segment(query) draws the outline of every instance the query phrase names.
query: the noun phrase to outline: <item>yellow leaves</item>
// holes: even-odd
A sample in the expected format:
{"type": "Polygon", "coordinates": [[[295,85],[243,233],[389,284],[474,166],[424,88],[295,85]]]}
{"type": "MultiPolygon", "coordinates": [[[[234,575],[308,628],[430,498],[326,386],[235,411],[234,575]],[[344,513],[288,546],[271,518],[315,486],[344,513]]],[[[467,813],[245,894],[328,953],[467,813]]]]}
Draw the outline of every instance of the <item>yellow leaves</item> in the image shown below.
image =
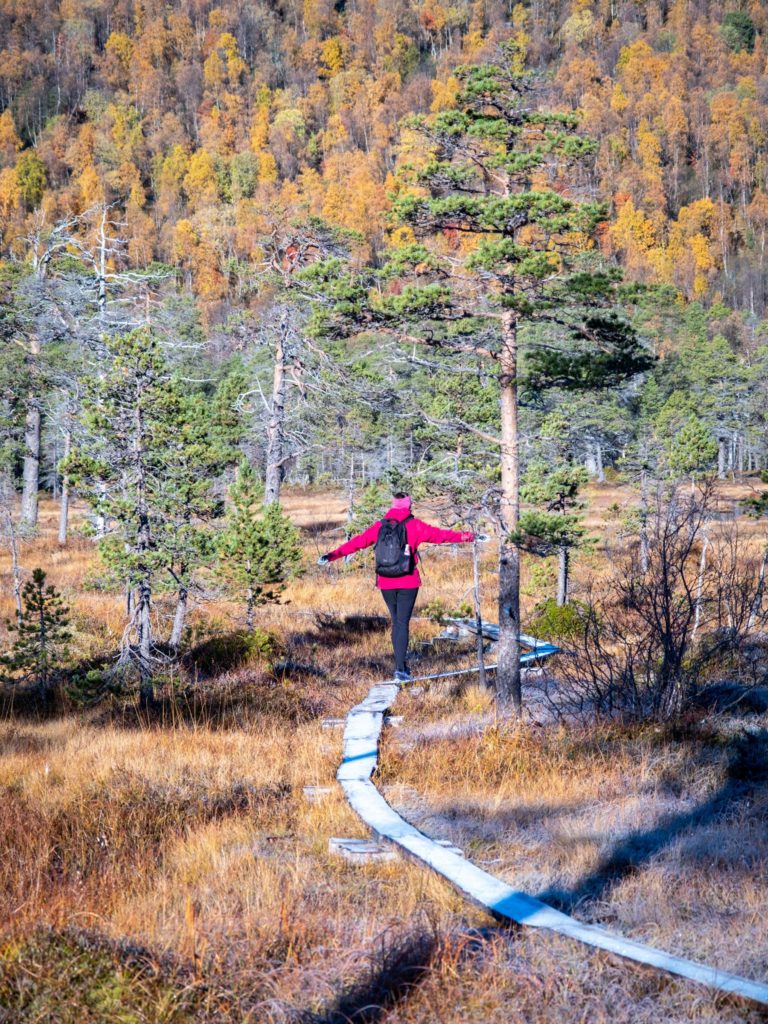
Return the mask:
{"type": "Polygon", "coordinates": [[[203,64],[203,74],[205,85],[213,90],[217,90],[223,86],[226,76],[226,66],[217,50],[213,50],[203,64]]]}
{"type": "Polygon", "coordinates": [[[710,249],[710,240],[700,233],[697,233],[689,239],[689,246],[694,258],[694,265],[697,272],[704,271],[714,268],[716,264],[715,259],[710,249]]]}
{"type": "Polygon", "coordinates": [[[629,99],[638,100],[648,94],[657,94],[663,86],[663,76],[669,62],[667,55],[656,54],[645,40],[640,39],[621,49],[616,66],[617,77],[629,99]]]}
{"type": "Polygon", "coordinates": [[[189,157],[183,146],[176,143],[170,150],[163,161],[159,176],[160,191],[171,193],[174,198],[178,197],[184,179],[189,169],[189,157]]]}
{"type": "Polygon", "coordinates": [[[176,224],[173,231],[171,254],[174,260],[180,263],[184,263],[190,254],[197,246],[199,239],[190,220],[186,219],[179,219],[176,224]]]}
{"type": "Polygon", "coordinates": [[[11,162],[15,159],[15,155],[22,147],[22,143],[16,131],[14,120],[10,108],[7,108],[0,116],[0,156],[6,162],[11,162]]]}
{"type": "Polygon", "coordinates": [[[258,155],[259,170],[258,171],[259,182],[262,184],[268,184],[276,182],[278,178],[278,169],[276,160],[272,153],[268,151],[264,151],[258,155]]]}
{"type": "Polygon", "coordinates": [[[238,46],[236,39],[232,34],[227,32],[221,34],[217,42],[217,48],[222,51],[228,61],[237,59],[241,59],[238,46]]]}
{"type": "Polygon", "coordinates": [[[270,112],[269,101],[261,104],[256,108],[250,134],[250,144],[254,153],[259,156],[262,150],[267,146],[269,131],[269,124],[270,112]]]}
{"type": "Polygon", "coordinates": [[[328,120],[326,129],[322,134],[322,144],[323,150],[327,153],[332,151],[336,148],[344,147],[348,143],[349,139],[348,133],[343,120],[338,114],[333,114],[328,120]]]}
{"type": "Polygon", "coordinates": [[[190,157],[188,170],[184,178],[184,190],[191,205],[196,208],[216,203],[218,199],[218,182],[215,165],[212,156],[204,149],[199,149],[190,157]]]}
{"type": "Polygon", "coordinates": [[[629,99],[619,83],[615,83],[610,103],[611,107],[617,114],[622,115],[627,109],[629,105],[629,99]]]}
{"type": "Polygon", "coordinates": [[[592,36],[594,32],[594,17],[590,9],[583,9],[575,12],[564,23],[561,31],[562,35],[566,42],[581,43],[592,36]]]}
{"type": "Polygon", "coordinates": [[[0,217],[4,221],[10,220],[11,215],[19,206],[21,198],[21,191],[18,182],[16,172],[14,168],[4,168],[0,173],[0,217]]]}
{"type": "Polygon", "coordinates": [[[446,110],[455,108],[457,98],[461,88],[459,80],[454,75],[443,81],[437,80],[432,82],[432,95],[433,97],[430,109],[432,113],[436,113],[446,110]]]}
{"type": "Polygon", "coordinates": [[[134,46],[132,40],[125,33],[119,32],[112,32],[107,40],[105,47],[105,52],[126,70],[128,69],[134,52],[134,46]]]}
{"type": "Polygon", "coordinates": [[[702,297],[708,289],[710,272],[716,269],[717,263],[712,238],[716,208],[712,200],[705,198],[681,208],[677,220],[671,227],[668,250],[673,265],[676,278],[689,297],[696,298],[702,297]]]}
{"type": "Polygon", "coordinates": [[[108,178],[109,185],[119,193],[128,196],[128,200],[138,208],[145,206],[146,197],[138,168],[130,162],[125,161],[108,178]]]}
{"type": "Polygon", "coordinates": [[[332,223],[357,231],[367,236],[384,229],[385,215],[389,206],[382,184],[378,181],[369,162],[358,153],[340,153],[329,156],[325,162],[323,181],[326,190],[322,208],[322,216],[332,223]]]}
{"type": "Polygon", "coordinates": [[[349,42],[338,35],[330,37],[323,42],[320,51],[320,57],[321,65],[319,71],[320,76],[326,78],[333,78],[342,71],[346,65],[349,54],[349,42]]]}
{"type": "Polygon", "coordinates": [[[706,197],[681,208],[677,220],[677,228],[681,233],[683,237],[704,231],[710,232],[715,212],[715,204],[710,198],[706,197]]]}
{"type": "Polygon", "coordinates": [[[665,101],[662,107],[662,124],[669,143],[676,146],[684,143],[688,132],[688,122],[684,105],[679,94],[670,94],[665,97],[665,101]]]}
{"type": "Polygon", "coordinates": [[[638,131],[638,143],[637,141],[638,154],[643,165],[647,169],[654,169],[660,167],[661,147],[660,141],[656,134],[652,131],[647,121],[643,120],[640,124],[638,131]]]}
{"type": "Polygon", "coordinates": [[[215,46],[203,64],[203,76],[206,87],[215,92],[225,87],[234,88],[238,86],[248,70],[247,65],[240,55],[236,39],[232,34],[224,32],[219,36],[215,46]]]}
{"type": "Polygon", "coordinates": [[[80,194],[81,204],[82,208],[85,209],[105,201],[104,189],[93,164],[89,163],[84,168],[78,178],[77,183],[80,194]]]}
{"type": "Polygon", "coordinates": [[[404,225],[396,228],[389,233],[388,237],[390,245],[394,248],[398,248],[414,244],[417,240],[413,229],[408,225],[404,225]]]}

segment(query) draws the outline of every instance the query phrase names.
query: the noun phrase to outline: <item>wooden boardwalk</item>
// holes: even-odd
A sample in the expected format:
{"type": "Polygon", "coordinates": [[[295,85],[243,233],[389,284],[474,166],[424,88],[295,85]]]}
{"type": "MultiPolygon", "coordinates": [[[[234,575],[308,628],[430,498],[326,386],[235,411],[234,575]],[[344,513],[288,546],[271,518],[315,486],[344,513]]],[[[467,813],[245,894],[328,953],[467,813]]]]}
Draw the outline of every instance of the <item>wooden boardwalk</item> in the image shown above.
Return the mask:
{"type": "Polygon", "coordinates": [[[344,732],[343,759],[337,771],[337,778],[351,806],[377,836],[394,844],[448,880],[471,900],[487,909],[496,917],[532,927],[544,928],[622,957],[684,977],[717,990],[768,1005],[768,984],[749,980],[709,966],[684,959],[624,937],[601,927],[582,923],[486,872],[450,849],[429,838],[407,822],[390,807],[370,779],[377,765],[379,739],[385,714],[395,700],[400,688],[397,683],[384,682],[373,686],[364,700],[349,711],[344,732]]]}

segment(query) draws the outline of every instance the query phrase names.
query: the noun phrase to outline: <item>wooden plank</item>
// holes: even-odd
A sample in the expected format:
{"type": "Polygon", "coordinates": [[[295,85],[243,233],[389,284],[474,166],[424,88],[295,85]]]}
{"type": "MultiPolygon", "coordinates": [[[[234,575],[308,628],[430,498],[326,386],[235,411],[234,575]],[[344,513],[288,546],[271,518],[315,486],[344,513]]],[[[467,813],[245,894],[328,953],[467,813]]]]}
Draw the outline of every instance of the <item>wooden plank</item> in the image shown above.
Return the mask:
{"type": "Polygon", "coordinates": [[[377,764],[378,747],[384,714],[395,700],[400,688],[395,682],[374,685],[366,698],[349,713],[344,735],[343,760],[336,775],[351,806],[361,818],[378,836],[395,844],[445,878],[474,902],[484,907],[495,916],[533,927],[548,929],[591,946],[692,980],[717,990],[768,1005],[768,983],[749,980],[704,964],[684,959],[624,937],[601,927],[582,923],[499,879],[417,830],[391,808],[370,780],[377,764]]]}

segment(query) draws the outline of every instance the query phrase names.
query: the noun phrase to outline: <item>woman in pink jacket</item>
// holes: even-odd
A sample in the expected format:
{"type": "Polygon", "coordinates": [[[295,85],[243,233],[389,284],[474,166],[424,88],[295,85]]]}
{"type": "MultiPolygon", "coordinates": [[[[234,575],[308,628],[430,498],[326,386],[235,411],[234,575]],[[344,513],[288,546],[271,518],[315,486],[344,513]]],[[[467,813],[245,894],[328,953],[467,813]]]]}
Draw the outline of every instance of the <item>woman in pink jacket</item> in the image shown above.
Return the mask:
{"type": "Polygon", "coordinates": [[[395,660],[395,680],[402,682],[409,681],[411,677],[406,660],[409,635],[409,624],[421,582],[417,566],[418,560],[417,548],[423,543],[465,543],[475,540],[472,531],[455,531],[438,528],[412,516],[411,511],[411,498],[406,494],[398,493],[383,520],[375,523],[367,529],[320,558],[318,563],[324,565],[330,562],[376,544],[384,520],[404,523],[407,539],[406,555],[410,556],[405,575],[377,575],[377,585],[381,592],[390,614],[392,625],[392,638],[395,660]]]}

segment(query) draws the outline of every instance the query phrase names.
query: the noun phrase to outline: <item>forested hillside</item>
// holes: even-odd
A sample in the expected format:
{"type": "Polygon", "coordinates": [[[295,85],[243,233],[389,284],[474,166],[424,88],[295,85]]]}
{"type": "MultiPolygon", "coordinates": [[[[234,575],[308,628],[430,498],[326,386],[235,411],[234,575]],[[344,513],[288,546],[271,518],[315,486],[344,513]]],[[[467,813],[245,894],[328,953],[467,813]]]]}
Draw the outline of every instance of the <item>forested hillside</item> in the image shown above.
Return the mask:
{"type": "Polygon", "coordinates": [[[387,213],[398,167],[407,157],[408,143],[397,126],[404,114],[450,108],[458,88],[453,73],[457,63],[482,60],[512,30],[525,46],[530,62],[550,77],[546,97],[557,109],[579,110],[583,129],[599,140],[591,183],[610,201],[611,221],[602,242],[635,276],[673,284],[688,298],[716,298],[761,317],[765,301],[764,266],[768,203],[765,160],[766,12],[760,3],[725,6],[700,2],[586,2],[508,5],[493,2],[359,3],[103,3],[4,4],[1,14],[0,89],[4,245],[17,252],[29,211],[76,212],[103,201],[119,203],[126,221],[127,261],[138,268],[157,258],[178,267],[203,303],[235,304],[252,288],[259,214],[266,206],[316,215],[362,233],[374,252],[388,241],[387,213]]]}
{"type": "MultiPolygon", "coordinates": [[[[409,243],[409,233],[390,216],[394,199],[409,187],[406,176],[420,142],[402,123],[407,114],[451,110],[459,90],[455,67],[490,58],[500,40],[514,37],[530,66],[542,72],[538,102],[551,109],[578,113],[580,129],[598,142],[581,185],[608,205],[595,244],[633,280],[672,286],[670,316],[648,328],[657,353],[682,357],[654,398],[657,405],[676,393],[667,420],[697,409],[720,449],[719,470],[763,465],[761,320],[766,296],[765,249],[768,207],[765,183],[765,13],[761,4],[726,11],[704,3],[517,4],[511,11],[502,3],[241,4],[4,4],[1,16],[0,91],[0,194],[6,298],[12,303],[27,270],[50,271],[48,290],[68,279],[54,317],[27,295],[28,314],[47,320],[43,344],[84,333],[85,308],[104,310],[109,295],[150,280],[164,302],[187,303],[185,331],[195,331],[214,362],[253,347],[256,328],[246,318],[274,299],[274,266],[287,273],[312,243],[311,220],[354,233],[347,239],[359,259],[381,260],[385,249],[409,243]],[[737,411],[733,402],[747,387],[753,397],[737,411]],[[674,297],[702,304],[687,310],[674,297]]],[[[628,440],[626,422],[611,399],[599,415],[577,413],[579,443],[592,471],[617,460],[628,440]]],[[[337,432],[339,417],[361,416],[368,445],[355,427],[350,444],[381,473],[381,431],[364,410],[344,408],[314,426],[318,439],[337,432]]],[[[390,463],[394,446],[414,459],[425,450],[402,421],[384,446],[390,463]]],[[[350,473],[346,460],[316,454],[303,460],[303,472],[350,473]]],[[[43,461],[49,481],[61,445],[51,440],[43,461]]],[[[17,394],[5,423],[21,414],[17,394]]],[[[6,337],[20,326],[6,321],[6,337]]]]}

